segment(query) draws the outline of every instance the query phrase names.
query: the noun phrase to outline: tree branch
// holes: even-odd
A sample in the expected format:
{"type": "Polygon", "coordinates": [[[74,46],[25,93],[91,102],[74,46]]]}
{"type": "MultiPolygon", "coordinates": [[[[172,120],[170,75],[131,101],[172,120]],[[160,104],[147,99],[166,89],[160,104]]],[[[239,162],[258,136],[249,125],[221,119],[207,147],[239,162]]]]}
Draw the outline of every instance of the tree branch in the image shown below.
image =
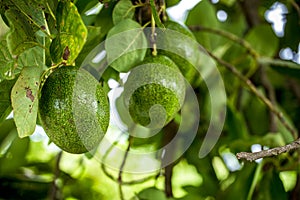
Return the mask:
{"type": "Polygon", "coordinates": [[[239,3],[242,9],[242,11],[246,19],[249,29],[261,23],[261,19],[259,13],[260,0],[250,0],[244,1],[240,0],[239,3]]]}
{"type": "Polygon", "coordinates": [[[131,141],[132,139],[133,138],[129,137],[128,142],[129,142],[121,164],[119,170],[118,180],[119,186],[120,199],[123,200],[124,200],[124,195],[122,189],[123,183],[122,176],[123,170],[125,166],[125,165],[128,155],[131,145],[131,141]]]}
{"type": "MultiPolygon", "coordinates": [[[[269,79],[266,72],[265,67],[266,66],[260,66],[260,77],[262,86],[264,87],[267,93],[267,96],[270,100],[273,105],[277,104],[276,103],[276,97],[274,88],[269,79]]],[[[269,111],[270,120],[269,123],[269,128],[271,132],[277,132],[277,128],[276,117],[273,112],[269,111]]]]}
{"type": "MultiPolygon", "coordinates": [[[[119,180],[111,174],[110,174],[106,168],[105,163],[105,161],[107,157],[112,150],[114,146],[118,144],[118,141],[116,141],[109,147],[105,153],[104,157],[103,155],[103,160],[101,164],[101,168],[105,175],[112,180],[116,182],[120,181],[119,180]]],[[[147,176],[147,177],[142,178],[134,180],[128,181],[124,181],[122,178],[122,185],[131,185],[143,183],[156,177],[161,173],[157,173],[157,174],[147,176]]]]}
{"type": "Polygon", "coordinates": [[[60,173],[60,169],[59,165],[61,160],[62,155],[62,151],[60,151],[57,156],[55,166],[54,177],[52,183],[51,191],[50,194],[50,199],[52,200],[54,200],[61,199],[57,197],[57,193],[58,189],[56,182],[58,178],[60,173]]]}
{"type": "Polygon", "coordinates": [[[300,147],[300,138],[293,142],[284,146],[272,148],[273,149],[263,150],[259,152],[249,153],[251,152],[241,152],[236,154],[236,157],[239,159],[246,159],[246,160],[251,162],[256,160],[260,158],[268,157],[272,156],[276,156],[283,153],[288,152],[292,150],[299,149],[300,147]]]}
{"type": "Polygon", "coordinates": [[[276,107],[272,103],[272,102],[261,93],[260,93],[252,82],[240,72],[239,72],[235,66],[219,58],[207,50],[206,51],[209,55],[211,57],[216,61],[225,67],[243,82],[247,85],[251,92],[255,94],[270,110],[272,112],[275,114],[285,128],[289,131],[290,131],[294,138],[295,139],[298,137],[297,134],[296,130],[290,125],[287,122],[282,112],[278,111],[276,107]]]}
{"type": "Polygon", "coordinates": [[[282,60],[278,59],[276,59],[265,57],[259,57],[258,60],[257,60],[259,64],[264,65],[268,65],[284,67],[291,68],[295,68],[299,69],[300,67],[300,65],[296,63],[289,61],[282,60]]]}
{"type": "MultiPolygon", "coordinates": [[[[167,198],[169,198],[173,197],[172,181],[173,169],[175,165],[180,161],[178,160],[174,160],[173,162],[169,164],[164,168],[165,184],[165,194],[167,198]]],[[[165,146],[170,143],[175,136],[178,129],[178,124],[173,120],[163,128],[164,131],[163,146],[165,146]]],[[[176,143],[175,145],[173,144],[171,148],[166,150],[164,155],[162,158],[162,164],[165,165],[165,163],[169,163],[170,160],[173,160],[174,155],[174,151],[171,151],[171,149],[176,149],[176,143]]]]}
{"type": "Polygon", "coordinates": [[[192,31],[206,31],[217,35],[222,36],[238,44],[246,49],[252,57],[256,59],[259,55],[253,47],[245,40],[237,36],[236,35],[226,31],[218,29],[207,27],[202,26],[198,25],[193,25],[195,26],[189,26],[189,29],[192,31]]]}

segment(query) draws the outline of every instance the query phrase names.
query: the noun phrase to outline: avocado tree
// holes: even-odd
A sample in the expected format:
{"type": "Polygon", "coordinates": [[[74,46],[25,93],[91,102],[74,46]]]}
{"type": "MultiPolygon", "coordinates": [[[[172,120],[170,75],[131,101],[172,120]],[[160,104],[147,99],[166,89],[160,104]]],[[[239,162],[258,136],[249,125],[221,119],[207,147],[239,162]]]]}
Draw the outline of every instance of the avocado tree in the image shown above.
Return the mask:
{"type": "Polygon", "coordinates": [[[155,199],[300,199],[300,157],[299,152],[300,82],[299,50],[300,34],[300,10],[299,1],[249,0],[214,1],[204,0],[195,2],[182,0],[42,0],[0,0],[0,199],[155,199]]]}

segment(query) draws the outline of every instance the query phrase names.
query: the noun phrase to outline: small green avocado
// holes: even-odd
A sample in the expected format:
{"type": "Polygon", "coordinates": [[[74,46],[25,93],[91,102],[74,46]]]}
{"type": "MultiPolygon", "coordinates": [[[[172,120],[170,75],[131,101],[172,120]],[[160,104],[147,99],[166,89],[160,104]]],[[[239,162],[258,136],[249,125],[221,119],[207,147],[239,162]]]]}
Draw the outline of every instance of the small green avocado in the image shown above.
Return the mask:
{"type": "Polygon", "coordinates": [[[141,125],[151,128],[161,128],[172,120],[183,104],[185,96],[185,81],[180,71],[172,60],[167,57],[162,55],[159,55],[154,57],[150,56],[145,59],[142,64],[132,70],[129,75],[124,87],[124,98],[125,104],[128,108],[133,121],[141,125]]]}
{"type": "Polygon", "coordinates": [[[70,153],[80,154],[94,149],[99,143],[106,132],[109,124],[109,107],[107,98],[102,87],[96,79],[89,73],[83,69],[72,66],[64,66],[54,70],[46,80],[42,88],[39,104],[39,117],[43,127],[50,140],[63,150],[70,153]]]}

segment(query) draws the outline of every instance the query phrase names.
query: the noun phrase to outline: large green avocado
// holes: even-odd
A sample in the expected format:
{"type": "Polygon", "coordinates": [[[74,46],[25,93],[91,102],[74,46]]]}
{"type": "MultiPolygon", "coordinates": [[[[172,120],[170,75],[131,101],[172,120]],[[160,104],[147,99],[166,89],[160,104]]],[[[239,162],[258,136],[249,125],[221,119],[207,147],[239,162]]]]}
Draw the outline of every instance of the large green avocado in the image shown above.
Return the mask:
{"type": "Polygon", "coordinates": [[[93,149],[98,145],[103,136],[106,132],[109,124],[109,107],[107,98],[100,84],[91,74],[84,70],[73,66],[64,66],[54,70],[46,80],[42,88],[39,106],[39,116],[44,129],[50,140],[63,150],[70,153],[75,153],[77,154],[84,153],[93,149]]]}
{"type": "Polygon", "coordinates": [[[124,97],[125,105],[129,108],[129,112],[134,122],[150,128],[161,128],[173,119],[175,115],[180,109],[183,104],[185,96],[185,84],[184,79],[176,65],[172,60],[167,57],[162,55],[160,55],[153,57],[151,56],[146,58],[143,63],[131,71],[124,86],[124,97]]]}

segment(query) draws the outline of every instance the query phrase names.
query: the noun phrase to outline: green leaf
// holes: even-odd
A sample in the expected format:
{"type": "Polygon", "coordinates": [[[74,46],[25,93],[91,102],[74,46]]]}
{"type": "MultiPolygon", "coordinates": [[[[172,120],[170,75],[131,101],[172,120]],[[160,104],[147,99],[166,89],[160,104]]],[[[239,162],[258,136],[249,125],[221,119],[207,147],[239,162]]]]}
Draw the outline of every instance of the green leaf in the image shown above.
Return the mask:
{"type": "Polygon", "coordinates": [[[22,70],[23,66],[35,66],[40,67],[45,69],[47,68],[45,64],[44,65],[45,59],[45,51],[42,47],[36,46],[28,49],[22,52],[17,58],[17,59],[12,58],[6,46],[5,47],[6,42],[4,39],[0,44],[1,48],[0,53],[0,82],[5,79],[10,80],[10,79],[14,79],[20,72],[22,70]]]}
{"type": "Polygon", "coordinates": [[[15,127],[9,132],[8,139],[11,141],[8,141],[10,144],[8,148],[3,157],[0,158],[0,176],[1,176],[14,173],[22,166],[26,163],[26,155],[29,148],[29,138],[23,138],[21,139],[17,137],[17,131],[15,127]]]}
{"type": "Polygon", "coordinates": [[[46,2],[42,2],[38,3],[34,1],[36,0],[8,0],[7,3],[9,3],[8,7],[13,8],[19,11],[24,15],[25,15],[26,20],[28,21],[31,26],[33,30],[37,31],[40,30],[41,26],[45,26],[45,21],[43,15],[43,11],[46,10],[47,7],[43,7],[41,3],[45,3],[46,2]]]}
{"type": "Polygon", "coordinates": [[[7,37],[7,42],[11,53],[15,55],[19,55],[20,54],[27,49],[35,46],[38,45],[38,44],[35,37],[35,32],[32,28],[25,15],[19,11],[14,9],[10,9],[6,11],[6,16],[10,24],[11,30],[8,34],[7,37]]]}
{"type": "Polygon", "coordinates": [[[114,25],[113,23],[112,16],[114,5],[117,3],[114,1],[106,5],[108,6],[103,6],[103,7],[98,15],[97,15],[95,23],[95,26],[97,26],[101,27],[102,35],[101,33],[100,37],[104,37],[113,26],[114,25]]]}
{"type": "MultiPolygon", "coordinates": [[[[216,28],[219,26],[219,22],[216,16],[216,12],[215,9],[212,4],[207,0],[205,0],[200,2],[189,12],[186,23],[188,26],[191,25],[198,25],[206,27],[212,27],[216,28]]],[[[221,38],[213,34],[205,32],[195,32],[194,34],[196,37],[199,43],[210,50],[214,50],[218,45],[219,42],[221,38]]]]}
{"type": "Polygon", "coordinates": [[[271,57],[274,56],[277,51],[279,43],[279,41],[277,37],[274,33],[270,25],[258,25],[250,30],[246,36],[245,38],[259,54],[263,56],[267,56],[271,57]]]}
{"type": "Polygon", "coordinates": [[[133,6],[131,1],[129,0],[122,0],[117,3],[113,11],[113,15],[112,16],[113,22],[115,25],[123,20],[128,18],[131,19],[134,17],[135,10],[133,6]]]}
{"type": "Polygon", "coordinates": [[[258,61],[262,64],[269,64],[271,67],[273,69],[279,73],[281,75],[285,75],[289,76],[293,78],[300,79],[300,66],[299,64],[288,61],[281,60],[277,59],[264,58],[260,58],[258,61]]]}
{"type": "Polygon", "coordinates": [[[43,10],[48,10],[40,4],[37,3],[33,0],[8,0],[3,3],[6,9],[9,9],[4,13],[7,19],[11,28],[11,30],[7,36],[8,46],[12,54],[18,55],[27,49],[38,45],[38,41],[36,39],[36,32],[43,29],[45,27],[47,27],[46,22],[44,18],[43,10]]]}
{"type": "Polygon", "coordinates": [[[36,122],[38,109],[38,93],[40,82],[40,78],[43,71],[41,68],[35,67],[24,67],[16,83],[13,88],[11,93],[11,97],[12,105],[14,113],[14,118],[18,132],[20,138],[25,137],[31,135],[34,131],[36,126],[36,122]]]}
{"type": "Polygon", "coordinates": [[[157,11],[156,4],[155,6],[154,0],[150,0],[150,2],[149,0],[150,4],[152,15],[154,19],[157,26],[157,27],[162,28],[164,28],[164,26],[161,21],[161,20],[157,11]]]}
{"type": "Polygon", "coordinates": [[[165,1],[166,3],[166,7],[171,7],[179,3],[181,1],[179,0],[167,0],[165,1]]]}
{"type": "MultiPolygon", "coordinates": [[[[283,138],[286,143],[290,143],[295,140],[291,132],[288,130],[286,128],[279,120],[280,119],[275,119],[277,120],[278,130],[281,134],[283,138]]],[[[288,125],[289,123],[289,126],[294,128],[294,130],[296,130],[295,125],[293,122],[293,121],[289,115],[293,113],[288,113],[279,105],[277,105],[277,109],[282,113],[283,117],[285,120],[288,125]]]]}
{"type": "Polygon", "coordinates": [[[228,101],[227,110],[226,124],[228,128],[229,135],[231,136],[231,139],[247,139],[249,135],[248,136],[248,131],[246,123],[244,117],[241,112],[240,112],[234,107],[232,102],[228,101]]]}
{"type": "Polygon", "coordinates": [[[1,40],[0,43],[0,83],[3,79],[7,79],[9,80],[14,78],[14,72],[13,74],[14,66],[14,60],[11,55],[8,48],[6,40],[1,40]]]}
{"type": "Polygon", "coordinates": [[[229,7],[233,6],[236,2],[236,0],[220,0],[220,3],[226,5],[228,7],[229,7]]]}
{"type": "Polygon", "coordinates": [[[196,69],[196,66],[201,65],[201,62],[206,64],[201,68],[204,69],[208,65],[201,57],[201,53],[195,54],[198,50],[198,44],[192,32],[188,29],[178,23],[172,21],[168,21],[164,24],[167,30],[161,30],[161,32],[157,32],[157,38],[156,42],[159,52],[167,56],[173,60],[189,83],[194,87],[199,86],[202,80],[199,73],[196,69]],[[173,50],[174,52],[168,51],[173,50]]]}
{"type": "Polygon", "coordinates": [[[235,180],[226,190],[222,191],[219,193],[217,198],[215,199],[247,199],[247,196],[252,184],[252,183],[256,181],[255,176],[255,172],[258,167],[259,166],[255,163],[246,163],[246,165],[244,165],[242,170],[236,172],[231,174],[231,176],[233,176],[235,180]]]}
{"type": "Polygon", "coordinates": [[[76,59],[76,65],[81,65],[81,64],[87,56],[95,47],[101,43],[102,39],[103,38],[99,37],[101,34],[101,27],[89,26],[88,27],[88,34],[86,42],[77,58],[76,59]]]}
{"type": "Polygon", "coordinates": [[[56,15],[57,20],[58,34],[56,38],[51,42],[50,49],[51,57],[54,63],[59,63],[64,61],[67,64],[72,64],[82,49],[86,41],[87,36],[88,32],[75,5],[71,2],[67,1],[68,2],[59,2],[56,15]]]}
{"type": "MultiPolygon", "coordinates": [[[[296,10],[294,6],[290,6],[288,13],[286,16],[286,23],[284,31],[284,36],[281,40],[281,44],[282,48],[290,47],[292,50],[297,52],[299,47],[300,35],[299,16],[299,11],[296,10]]],[[[298,4],[299,6],[299,1],[298,4]]]]}
{"type": "Polygon", "coordinates": [[[98,0],[92,0],[88,1],[84,0],[78,0],[80,1],[76,1],[76,6],[82,18],[82,19],[86,26],[91,26],[95,24],[97,16],[97,12],[101,10],[103,7],[104,6],[100,4],[98,0]],[[91,11],[93,11],[93,14],[91,14],[91,11]],[[95,15],[94,13],[95,11],[95,15]]]}
{"type": "MultiPolygon", "coordinates": [[[[12,80],[5,80],[1,82],[0,83],[0,123],[9,115],[12,110],[10,98],[10,95],[12,88],[16,81],[16,79],[12,80]]],[[[0,130],[1,132],[1,128],[0,130]]]]}
{"type": "Polygon", "coordinates": [[[107,52],[107,59],[109,64],[116,70],[120,72],[127,72],[133,67],[139,63],[143,60],[146,54],[147,42],[146,38],[140,25],[136,22],[130,19],[125,19],[119,23],[109,31],[105,44],[105,48],[107,52]]]}
{"type": "MultiPolygon", "coordinates": [[[[15,124],[13,119],[8,119],[0,123],[0,147],[2,143],[5,138],[7,137],[11,130],[16,128],[15,124]]],[[[0,150],[1,152],[1,148],[0,150]]]]}
{"type": "Polygon", "coordinates": [[[91,9],[99,3],[99,1],[97,0],[77,0],[75,4],[77,8],[79,13],[84,14],[84,12],[85,12],[91,9]]]}
{"type": "Polygon", "coordinates": [[[119,74],[116,70],[109,66],[110,67],[107,67],[102,75],[102,77],[101,78],[105,81],[107,82],[109,79],[113,79],[117,81],[119,81],[119,78],[120,80],[119,74]]]}
{"type": "Polygon", "coordinates": [[[279,176],[279,173],[274,170],[276,169],[272,169],[271,167],[271,169],[265,172],[264,173],[261,181],[259,184],[256,189],[257,194],[256,195],[254,198],[258,200],[287,200],[288,198],[288,196],[284,189],[283,183],[282,182],[279,176]]]}
{"type": "Polygon", "coordinates": [[[24,51],[18,58],[18,66],[20,70],[21,70],[23,66],[35,66],[37,67],[46,69],[47,68],[44,62],[45,56],[45,50],[41,47],[37,46],[24,51]]]}
{"type": "Polygon", "coordinates": [[[147,200],[167,200],[167,199],[163,191],[159,190],[156,188],[148,188],[144,190],[139,193],[138,196],[140,199],[147,200]]]}
{"type": "MultiPolygon", "coordinates": [[[[245,95],[245,100],[243,103],[243,113],[248,126],[249,130],[252,134],[263,135],[269,132],[269,111],[264,103],[247,91],[245,89],[243,95],[245,95]]],[[[264,93],[264,91],[261,87],[260,92],[264,93]]]]}

